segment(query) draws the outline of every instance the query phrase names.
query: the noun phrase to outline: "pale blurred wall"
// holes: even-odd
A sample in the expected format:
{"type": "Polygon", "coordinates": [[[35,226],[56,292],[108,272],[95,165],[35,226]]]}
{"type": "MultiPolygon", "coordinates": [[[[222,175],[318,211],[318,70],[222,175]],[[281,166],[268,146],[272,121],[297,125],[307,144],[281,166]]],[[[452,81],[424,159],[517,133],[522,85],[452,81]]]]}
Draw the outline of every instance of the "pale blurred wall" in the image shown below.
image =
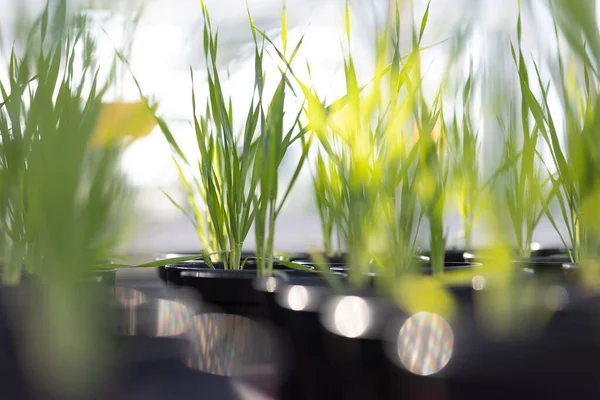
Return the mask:
{"type": "MultiPolygon", "coordinates": [[[[202,97],[203,81],[202,23],[199,0],[78,0],[70,4],[94,4],[97,10],[112,7],[122,16],[109,19],[106,13],[97,12],[97,20],[107,33],[100,42],[102,54],[111,57],[112,42],[119,42],[125,17],[143,4],[143,15],[137,28],[130,60],[133,69],[145,92],[160,102],[160,112],[171,125],[186,152],[194,154],[194,135],[190,125],[191,112],[189,66],[193,67],[197,76],[198,96],[202,97]]],[[[193,227],[165,197],[162,189],[181,201],[183,196],[166,142],[158,131],[147,137],[139,140],[127,152],[124,165],[132,184],[139,189],[138,202],[139,223],[128,250],[135,253],[192,250],[200,246],[193,227]]],[[[289,39],[292,44],[305,33],[302,49],[297,58],[302,65],[307,58],[311,65],[314,86],[321,95],[332,98],[344,91],[344,85],[340,41],[343,35],[343,16],[344,0],[287,0],[289,39]]],[[[435,43],[446,38],[450,27],[478,21],[474,29],[471,52],[479,59],[498,57],[490,49],[486,41],[490,36],[513,31],[516,18],[516,1],[480,0],[432,0],[426,43],[435,43]]],[[[253,77],[252,47],[245,0],[206,0],[214,24],[220,25],[220,63],[231,75],[224,87],[232,96],[234,104],[243,118],[253,77]]],[[[303,250],[319,246],[321,241],[317,214],[313,204],[309,171],[305,169],[278,223],[277,246],[284,250],[303,250]]],[[[353,50],[360,76],[367,79],[372,62],[374,26],[387,20],[388,0],[353,0],[353,50]]],[[[256,25],[276,38],[279,31],[283,0],[247,0],[256,25]]],[[[22,8],[30,10],[31,16],[45,4],[43,0],[0,0],[0,22],[5,43],[10,43],[7,34],[15,24],[15,10],[22,8]]],[[[427,52],[425,63],[432,88],[441,76],[445,54],[443,48],[427,52]]],[[[131,80],[123,82],[115,97],[127,100],[136,99],[136,91],[131,80]]],[[[541,227],[537,240],[547,242],[554,240],[549,227],[541,227]]],[[[449,216],[449,231],[451,237],[459,228],[455,217],[449,216]]],[[[403,32],[410,33],[410,18],[403,12],[403,32]]],[[[538,31],[530,27],[531,46],[536,48],[538,31]]],[[[423,13],[426,1],[415,0],[418,15],[423,13]]],[[[405,35],[404,49],[409,47],[411,36],[405,35]]],[[[251,231],[246,246],[253,247],[253,235],[251,231]]],[[[485,148],[496,147],[493,137],[485,148]]],[[[536,0],[530,0],[529,4],[536,10],[536,0]]]]}

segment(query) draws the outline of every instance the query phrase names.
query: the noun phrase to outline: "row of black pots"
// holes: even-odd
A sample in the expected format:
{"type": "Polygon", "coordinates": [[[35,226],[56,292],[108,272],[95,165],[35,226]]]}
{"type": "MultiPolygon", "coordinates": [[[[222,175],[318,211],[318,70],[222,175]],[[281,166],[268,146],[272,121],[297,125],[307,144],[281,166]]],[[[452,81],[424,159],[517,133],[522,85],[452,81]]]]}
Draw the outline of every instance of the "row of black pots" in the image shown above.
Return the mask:
{"type": "MultiPolygon", "coordinates": [[[[169,284],[196,288],[205,302],[216,306],[226,313],[237,314],[249,317],[268,318],[263,294],[257,292],[254,286],[254,281],[257,276],[257,264],[253,262],[247,262],[243,270],[225,270],[223,262],[213,262],[210,267],[202,260],[198,260],[174,264],[170,264],[158,269],[159,276],[169,284]]],[[[288,280],[313,281],[326,282],[326,277],[333,277],[339,280],[345,286],[348,275],[349,267],[342,263],[332,262],[326,266],[318,265],[304,259],[294,261],[302,266],[302,269],[295,269],[276,261],[273,265],[273,275],[288,280]]],[[[467,268],[476,268],[480,264],[469,262],[445,262],[445,271],[467,268]]],[[[377,276],[372,272],[366,274],[366,290],[375,290],[377,276]]],[[[423,274],[431,274],[431,267],[428,261],[421,260],[423,274]]]]}
{"type": "MultiPolygon", "coordinates": [[[[288,364],[288,370],[282,370],[282,379],[279,399],[328,399],[332,398],[363,399],[427,398],[435,387],[441,385],[439,379],[422,378],[419,374],[433,372],[430,362],[437,359],[441,368],[451,354],[443,347],[453,341],[451,328],[442,318],[434,314],[425,313],[412,316],[412,323],[408,321],[410,316],[405,314],[394,304],[370,290],[331,292],[325,280],[305,278],[263,278],[258,286],[266,293],[271,317],[274,323],[285,333],[292,357],[288,364]],[[402,366],[408,355],[403,353],[403,360],[394,346],[400,339],[419,340],[419,336],[423,336],[423,340],[437,340],[437,347],[429,354],[421,354],[421,360],[415,365],[402,366]],[[420,326],[423,331],[410,332],[420,326]],[[446,328],[434,331],[437,326],[446,328]]],[[[464,304],[470,296],[470,287],[457,286],[451,289],[464,304]]],[[[473,324],[468,312],[461,315],[461,326],[464,331],[473,324]]]]}
{"type": "MultiPolygon", "coordinates": [[[[600,351],[596,337],[597,325],[594,319],[599,313],[593,312],[594,302],[586,300],[572,288],[564,288],[571,305],[555,314],[547,329],[535,337],[503,340],[488,339],[481,331],[470,313],[462,311],[451,325],[435,314],[423,313],[408,315],[383,299],[370,293],[348,293],[334,297],[320,284],[311,284],[291,279],[278,285],[271,304],[273,320],[288,336],[294,359],[282,382],[280,399],[318,398],[370,399],[423,398],[525,398],[596,398],[600,391],[593,374],[600,351]]],[[[452,291],[463,291],[467,288],[455,287],[452,291]]],[[[461,304],[461,310],[468,308],[469,304],[461,304]]]]}
{"type": "MultiPolygon", "coordinates": [[[[252,253],[247,253],[242,256],[248,258],[243,270],[224,270],[224,263],[217,262],[213,263],[214,268],[209,268],[203,260],[197,260],[168,265],[158,268],[158,275],[165,281],[170,284],[187,286],[197,288],[206,302],[220,306],[227,312],[255,317],[265,317],[263,298],[253,288],[252,281],[256,276],[257,265],[252,253]]],[[[559,261],[552,257],[538,255],[528,260],[515,260],[516,269],[525,274],[533,275],[558,282],[574,280],[577,269],[575,264],[559,261]]],[[[286,261],[292,261],[314,271],[307,276],[313,277],[318,273],[325,271],[336,273],[342,277],[346,276],[349,268],[343,261],[344,257],[336,257],[328,259],[328,264],[324,266],[314,263],[306,258],[307,254],[288,255],[286,261]]],[[[477,268],[480,264],[472,261],[486,261],[478,258],[472,252],[458,251],[450,251],[446,253],[445,271],[458,270],[466,268],[477,268]]],[[[304,271],[291,268],[276,261],[273,267],[275,275],[283,273],[288,277],[300,277],[306,275],[304,271]]],[[[432,271],[427,253],[419,256],[422,272],[429,275],[432,271]]],[[[373,288],[375,284],[375,274],[369,272],[368,287],[373,288]]],[[[285,256],[279,256],[275,259],[281,259],[285,256]]]]}
{"type": "MultiPolygon", "coordinates": [[[[541,267],[545,264],[554,265],[558,265],[564,263],[571,263],[571,260],[566,249],[560,248],[544,248],[532,251],[530,257],[523,259],[516,256],[514,260],[522,263],[529,262],[541,267]]],[[[476,251],[470,250],[451,249],[445,251],[445,255],[444,259],[446,263],[485,262],[486,259],[485,250],[476,251]]],[[[311,255],[308,253],[291,253],[287,254],[283,253],[279,257],[295,262],[311,262],[311,255]]],[[[323,254],[321,257],[329,263],[334,265],[346,263],[346,258],[344,254],[329,256],[323,254]]],[[[430,258],[430,252],[421,252],[417,258],[428,261],[430,258]]]]}
{"type": "MultiPolygon", "coordinates": [[[[169,284],[189,286],[198,289],[204,300],[217,305],[227,313],[266,319],[279,328],[289,350],[287,363],[281,367],[280,399],[328,398],[370,399],[442,397],[447,398],[477,398],[482,395],[494,398],[545,392],[548,398],[559,398],[566,393],[574,393],[582,388],[590,389],[584,373],[569,380],[580,385],[575,389],[570,384],[542,386],[547,377],[564,370],[536,364],[537,351],[544,352],[552,342],[569,350],[565,356],[583,366],[589,364],[590,356],[597,353],[589,331],[589,312],[578,313],[571,309],[559,312],[554,318],[551,333],[532,342],[522,341],[495,342],[487,340],[478,330],[471,314],[473,293],[481,288],[465,286],[451,288],[460,300],[461,310],[458,323],[453,328],[433,314],[409,316],[368,289],[360,293],[345,291],[340,297],[331,292],[328,281],[322,273],[297,271],[276,263],[274,276],[257,279],[251,263],[245,271],[211,270],[201,262],[171,265],[164,268],[163,277],[169,284]],[[399,351],[399,343],[417,339],[425,334],[428,340],[451,341],[455,357],[445,366],[443,347],[438,349],[438,354],[420,354],[422,365],[406,365],[406,354],[399,351]],[[523,354],[523,347],[529,349],[531,369],[528,380],[515,379],[510,369],[511,363],[518,363],[518,354],[523,354]],[[347,303],[350,327],[340,329],[336,324],[334,301],[347,303]],[[580,359],[581,353],[571,352],[572,344],[582,339],[591,350],[584,361],[580,359]],[[361,311],[369,322],[366,330],[352,333],[352,324],[360,324],[361,311]],[[579,334],[563,337],[566,343],[556,341],[556,333],[567,331],[575,325],[579,334]],[[498,370],[497,376],[483,373],[486,359],[492,363],[488,371],[498,370]],[[415,325],[424,331],[409,335],[415,325]],[[438,373],[433,377],[420,376],[431,371],[438,373]],[[427,363],[443,366],[438,372],[427,363]]],[[[523,270],[548,268],[564,272],[564,262],[553,260],[517,260],[523,264],[523,270]]],[[[458,265],[448,263],[448,267],[477,267],[465,261],[474,259],[466,252],[457,252],[450,257],[458,265]]],[[[343,264],[331,259],[335,273],[333,277],[343,283],[345,276],[343,264]]],[[[579,294],[568,288],[568,297],[574,305],[579,294]]],[[[288,258],[298,262],[306,262],[302,256],[288,258]]],[[[568,280],[559,279],[561,284],[568,280]]]]}

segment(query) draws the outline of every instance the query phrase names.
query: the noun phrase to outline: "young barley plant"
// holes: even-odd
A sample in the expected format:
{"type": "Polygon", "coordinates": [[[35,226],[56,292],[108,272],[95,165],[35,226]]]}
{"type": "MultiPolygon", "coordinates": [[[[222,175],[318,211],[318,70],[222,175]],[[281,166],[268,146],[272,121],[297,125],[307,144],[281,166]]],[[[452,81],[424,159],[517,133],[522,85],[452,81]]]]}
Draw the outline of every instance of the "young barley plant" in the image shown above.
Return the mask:
{"type": "Polygon", "coordinates": [[[566,229],[565,235],[559,227],[549,202],[543,202],[544,211],[560,237],[572,260],[576,262],[597,259],[599,255],[600,226],[594,210],[600,191],[600,164],[597,159],[600,149],[600,140],[597,133],[600,126],[597,96],[600,78],[598,67],[600,63],[600,38],[595,10],[595,1],[574,4],[560,0],[552,2],[551,7],[555,23],[555,34],[558,48],[552,76],[552,84],[543,81],[536,63],[536,83],[524,85],[523,90],[532,114],[549,149],[551,158],[548,168],[553,172],[550,177],[562,221],[566,229]],[[560,110],[565,122],[561,127],[550,109],[549,96],[551,88],[558,93],[560,100],[560,110]],[[562,40],[568,44],[566,48],[560,45],[562,40]],[[535,97],[534,89],[542,93],[535,97]]]}
{"type": "Polygon", "coordinates": [[[349,213],[345,210],[340,212],[343,205],[343,189],[336,164],[319,150],[313,175],[313,189],[320,220],[323,239],[323,248],[327,257],[341,256],[343,251],[343,228],[345,224],[344,220],[349,213]],[[339,204],[341,207],[334,207],[334,204],[339,204]]]}
{"type": "Polygon", "coordinates": [[[419,37],[413,44],[412,52],[408,56],[402,57],[400,47],[400,12],[396,5],[394,30],[391,36],[391,57],[388,79],[390,99],[381,99],[386,108],[378,120],[377,127],[380,131],[375,135],[383,137],[381,151],[385,166],[382,188],[384,192],[384,200],[382,206],[388,229],[388,243],[385,249],[387,256],[386,263],[395,267],[382,268],[391,278],[412,268],[417,249],[417,238],[423,216],[423,210],[419,208],[417,190],[418,150],[417,141],[406,125],[406,121],[414,106],[414,98],[419,86],[415,71],[420,59],[419,47],[427,22],[429,6],[423,17],[419,37]]]}
{"type": "Polygon", "coordinates": [[[513,109],[509,131],[505,148],[510,157],[516,157],[514,129],[519,129],[515,126],[519,120],[522,133],[522,143],[519,156],[519,161],[510,169],[508,182],[510,186],[507,192],[506,198],[517,243],[518,256],[526,258],[530,256],[533,232],[542,217],[544,204],[549,204],[556,192],[547,188],[548,178],[544,176],[538,142],[540,135],[543,131],[537,119],[531,120],[532,111],[528,94],[531,93],[528,85],[530,79],[521,45],[521,14],[519,13],[517,24],[518,53],[511,43],[511,53],[518,72],[521,91],[521,113],[517,116],[513,109]]]}
{"type": "MultiPolygon", "coordinates": [[[[73,25],[66,25],[66,7],[61,1],[52,14],[48,5],[41,17],[33,23],[24,54],[19,56],[13,51],[10,56],[8,82],[0,82],[0,90],[3,100],[0,112],[0,162],[3,199],[1,224],[4,242],[3,257],[3,281],[12,283],[20,279],[23,267],[49,279],[64,279],[104,259],[101,253],[112,249],[119,235],[110,236],[100,232],[115,224],[113,213],[120,207],[107,200],[121,197],[124,189],[123,182],[114,178],[117,155],[116,147],[93,151],[87,148],[106,87],[97,84],[97,72],[92,69],[94,41],[86,35],[85,20],[76,20],[73,25]],[[74,67],[75,62],[82,62],[83,77],[74,67]],[[84,260],[78,258],[85,250],[91,258],[84,260]],[[77,206],[86,207],[77,211],[77,206]],[[77,246],[83,240],[84,244],[77,246]]],[[[122,197],[122,204],[126,205],[126,196],[122,197]]]]}
{"type": "MultiPolygon", "coordinates": [[[[279,49],[267,35],[256,28],[249,13],[255,48],[255,55],[256,77],[263,71],[263,47],[259,47],[257,32],[267,42],[271,44],[278,57],[285,64],[280,69],[280,77],[275,93],[268,105],[266,115],[264,111],[266,106],[261,108],[260,119],[260,128],[257,140],[256,162],[254,164],[252,181],[257,183],[258,194],[254,197],[256,254],[258,261],[258,274],[270,275],[272,271],[274,250],[275,228],[276,221],[306,161],[311,144],[312,138],[301,124],[302,108],[296,113],[290,128],[286,129],[284,123],[286,100],[286,93],[295,93],[294,89],[289,80],[292,74],[291,65],[302,43],[302,37],[287,57],[287,16],[285,7],[282,14],[282,50],[279,49]],[[300,144],[301,152],[292,175],[284,189],[283,196],[279,195],[280,166],[289,150],[295,144],[300,144]]],[[[263,105],[263,79],[259,81],[258,97],[258,104],[263,105]]],[[[285,264],[292,267],[300,267],[291,263],[285,264]]]]}
{"type": "MultiPolygon", "coordinates": [[[[414,50],[407,56],[401,57],[396,41],[394,50],[390,48],[390,29],[379,32],[376,47],[376,61],[374,78],[367,85],[359,86],[353,56],[350,51],[345,55],[344,68],[346,83],[346,94],[326,107],[312,90],[300,83],[307,98],[307,114],[310,129],[317,135],[323,156],[317,157],[316,194],[321,214],[327,217],[322,225],[333,226],[341,237],[342,247],[346,249],[350,266],[350,280],[353,285],[365,284],[366,273],[378,267],[385,277],[395,276],[399,270],[408,269],[412,259],[405,250],[414,248],[415,221],[420,220],[414,213],[416,206],[413,176],[417,153],[405,131],[412,112],[413,96],[420,82],[414,75],[414,68],[418,60],[418,48],[427,18],[426,14],[421,25],[419,40],[415,42],[414,50]],[[336,185],[327,187],[330,182],[336,185]]],[[[346,33],[348,43],[350,27],[349,6],[346,10],[346,33]]]]}
{"type": "MultiPolygon", "coordinates": [[[[213,30],[208,10],[202,2],[202,11],[204,19],[204,51],[207,68],[208,94],[206,110],[199,116],[196,93],[192,90],[193,121],[200,158],[196,165],[185,157],[166,123],[157,117],[160,128],[173,149],[175,161],[193,213],[192,219],[204,248],[216,260],[223,261],[225,269],[242,269],[246,260],[241,259],[242,245],[254,223],[256,237],[258,270],[259,274],[270,273],[272,268],[275,228],[275,223],[285,201],[288,197],[306,158],[310,144],[300,123],[301,112],[297,113],[290,126],[286,129],[284,121],[286,99],[293,90],[288,79],[290,65],[301,44],[301,40],[296,46],[280,71],[279,82],[273,94],[269,97],[265,91],[266,73],[263,64],[265,53],[265,41],[273,43],[255,27],[249,13],[249,19],[255,46],[254,56],[255,70],[252,101],[247,111],[242,133],[236,134],[234,124],[234,112],[231,99],[226,99],[217,62],[218,50],[218,33],[213,30]],[[294,172],[281,196],[279,189],[279,168],[289,148],[298,143],[302,150],[294,172]],[[197,170],[196,176],[190,181],[184,176],[184,167],[197,170]]],[[[284,51],[274,48],[280,58],[286,60],[287,43],[284,39],[284,51]]],[[[171,200],[183,212],[183,207],[171,200]]]]}
{"type": "Polygon", "coordinates": [[[43,387],[52,398],[70,396],[87,397],[89,388],[104,378],[109,354],[109,343],[103,341],[101,333],[106,324],[95,308],[97,290],[91,290],[86,281],[91,271],[112,256],[121,242],[123,229],[129,213],[130,193],[118,166],[123,143],[112,135],[109,140],[96,140],[108,137],[97,125],[103,106],[102,100],[114,77],[112,65],[107,69],[106,83],[99,78],[101,68],[95,59],[95,43],[88,30],[86,18],[67,16],[67,1],[49,2],[39,19],[33,24],[23,53],[12,52],[8,65],[8,79],[0,83],[0,182],[2,193],[0,216],[0,235],[3,240],[3,283],[17,283],[24,267],[41,285],[25,286],[32,307],[22,308],[24,355],[31,360],[32,378],[43,377],[43,387]]]}
{"type": "Polygon", "coordinates": [[[420,203],[424,214],[429,223],[430,235],[430,255],[431,263],[434,273],[443,273],[445,256],[446,238],[444,223],[444,215],[447,185],[449,173],[449,165],[446,153],[446,142],[441,115],[442,111],[438,96],[431,109],[427,105],[423,99],[415,114],[416,124],[419,137],[417,144],[419,148],[418,181],[418,190],[420,203]]]}
{"type": "Polygon", "coordinates": [[[407,83],[409,89],[412,115],[416,137],[417,159],[416,173],[415,178],[417,182],[415,187],[419,206],[423,217],[429,222],[430,238],[430,260],[434,274],[442,274],[444,269],[446,241],[446,233],[444,225],[444,215],[450,165],[447,153],[447,143],[441,98],[443,86],[439,89],[431,105],[427,101],[421,83],[422,78],[420,51],[421,44],[429,13],[429,3],[421,22],[419,31],[413,29],[412,37],[413,49],[413,77],[407,83]]]}
{"type": "Polygon", "coordinates": [[[473,231],[476,223],[480,217],[483,210],[486,189],[480,173],[479,163],[480,149],[478,129],[473,124],[473,117],[471,112],[473,92],[476,76],[471,68],[465,84],[462,88],[462,96],[458,97],[462,111],[455,110],[450,124],[444,128],[447,133],[448,150],[451,173],[451,180],[450,185],[456,196],[462,228],[462,235],[464,239],[464,250],[473,250],[473,231]]]}

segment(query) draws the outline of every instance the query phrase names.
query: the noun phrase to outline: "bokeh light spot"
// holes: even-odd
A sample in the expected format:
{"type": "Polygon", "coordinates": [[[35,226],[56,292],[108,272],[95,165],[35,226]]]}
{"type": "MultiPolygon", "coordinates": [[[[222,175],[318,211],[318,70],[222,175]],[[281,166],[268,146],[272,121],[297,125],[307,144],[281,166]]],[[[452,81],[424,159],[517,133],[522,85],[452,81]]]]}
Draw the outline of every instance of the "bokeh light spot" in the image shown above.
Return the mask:
{"type": "Polygon", "coordinates": [[[288,302],[289,308],[295,311],[301,311],[305,309],[308,304],[309,296],[306,288],[302,286],[297,285],[290,288],[287,298],[288,302]]]}
{"type": "Polygon", "coordinates": [[[369,306],[364,299],[354,296],[348,296],[340,299],[335,309],[333,317],[336,330],[342,335],[351,338],[359,337],[365,333],[371,324],[371,319],[369,306]]]}
{"type": "Polygon", "coordinates": [[[437,373],[443,369],[448,363],[452,357],[454,345],[454,337],[453,332],[449,324],[440,316],[436,314],[425,312],[420,312],[407,319],[400,329],[397,342],[397,350],[400,361],[404,367],[414,374],[425,376],[437,373]]]}
{"type": "Polygon", "coordinates": [[[486,282],[485,278],[483,276],[479,275],[472,277],[472,286],[474,290],[479,291],[483,290],[485,288],[486,282]]]}
{"type": "Polygon", "coordinates": [[[546,306],[551,310],[555,311],[559,311],[563,309],[567,305],[568,301],[568,294],[565,288],[559,285],[555,285],[550,287],[546,290],[544,298],[546,306]]]}

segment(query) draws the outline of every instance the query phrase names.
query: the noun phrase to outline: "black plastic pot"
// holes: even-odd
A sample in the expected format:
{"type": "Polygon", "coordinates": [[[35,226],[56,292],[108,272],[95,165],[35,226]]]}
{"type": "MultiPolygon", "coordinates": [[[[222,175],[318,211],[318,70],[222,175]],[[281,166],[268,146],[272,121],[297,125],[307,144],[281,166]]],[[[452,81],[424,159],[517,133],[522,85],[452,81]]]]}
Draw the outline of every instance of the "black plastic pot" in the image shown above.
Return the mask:
{"type": "MultiPolygon", "coordinates": [[[[177,270],[181,271],[186,270],[185,265],[189,264],[193,265],[189,269],[195,269],[197,264],[204,263],[203,257],[200,257],[195,260],[157,267],[157,273],[160,279],[166,282],[181,285],[177,270]]],[[[240,257],[242,261],[246,259],[245,265],[245,269],[256,269],[256,253],[252,251],[242,251],[240,257]]],[[[155,261],[173,258],[194,256],[199,253],[189,252],[185,252],[183,253],[161,253],[155,256],[155,261]]],[[[285,261],[289,261],[279,256],[275,256],[274,259],[275,262],[280,260],[285,261]]]]}
{"type": "MultiPolygon", "coordinates": [[[[213,270],[202,260],[193,260],[193,261],[164,265],[164,271],[158,275],[164,274],[165,280],[168,284],[181,285],[183,284],[182,275],[183,272],[193,272],[198,271],[202,272],[206,270],[213,270]]],[[[249,276],[253,274],[256,275],[256,263],[252,261],[248,261],[245,265],[244,270],[223,270],[223,263],[217,262],[213,263],[216,271],[233,272],[241,272],[240,276],[244,276],[244,271],[249,271],[249,276]]]]}
{"type": "Polygon", "coordinates": [[[270,278],[258,278],[255,282],[255,287],[265,295],[270,319],[284,350],[278,370],[279,381],[277,399],[331,399],[332,395],[328,367],[325,363],[323,342],[319,319],[319,308],[333,287],[343,286],[346,277],[343,273],[325,272],[308,272],[291,270],[270,278]]]}
{"type": "MultiPolygon", "coordinates": [[[[200,252],[193,252],[189,252],[167,253],[160,253],[155,256],[155,260],[159,261],[160,260],[175,258],[183,257],[187,257],[196,255],[200,252]]],[[[247,264],[252,264],[256,262],[252,259],[256,256],[256,253],[252,251],[241,251],[241,260],[248,258],[247,264]]],[[[166,282],[168,281],[167,270],[166,266],[158,266],[157,269],[157,274],[160,279],[166,282]]],[[[195,260],[189,261],[189,263],[195,264],[193,263],[203,262],[202,256],[195,260]]]]}
{"type": "Polygon", "coordinates": [[[0,285],[0,354],[2,354],[0,361],[0,383],[2,387],[3,394],[6,398],[25,399],[33,398],[28,391],[25,378],[19,366],[19,360],[15,341],[17,337],[17,332],[15,329],[15,318],[19,313],[19,308],[23,301],[25,294],[21,288],[17,285],[0,285]]]}
{"type": "Polygon", "coordinates": [[[330,289],[325,281],[308,277],[298,277],[285,280],[280,280],[273,297],[273,315],[277,325],[281,327],[284,342],[289,350],[283,367],[280,373],[280,380],[278,398],[284,400],[323,399],[330,399],[334,398],[332,389],[330,372],[324,358],[325,352],[324,342],[319,320],[319,310],[330,289]]]}
{"type": "MultiPolygon", "coordinates": [[[[365,399],[369,400],[395,398],[390,388],[386,363],[385,349],[380,338],[381,334],[386,322],[396,310],[395,306],[384,298],[376,296],[374,292],[366,291],[356,292],[350,291],[343,295],[334,295],[329,297],[321,309],[319,317],[324,341],[326,365],[330,368],[329,375],[332,382],[333,398],[356,399],[365,399]]],[[[406,384],[400,375],[394,378],[401,388],[406,384]]]]}
{"type": "Polygon", "coordinates": [[[579,269],[578,264],[567,261],[556,261],[549,259],[543,259],[536,258],[532,259],[513,260],[514,265],[528,275],[544,283],[553,283],[551,282],[561,283],[576,282],[579,269]]]}
{"type": "MultiPolygon", "coordinates": [[[[223,263],[213,263],[215,269],[209,268],[207,264],[202,262],[175,264],[166,266],[167,282],[194,288],[198,290],[207,307],[214,306],[221,312],[256,318],[269,318],[265,295],[255,289],[253,282],[257,276],[256,263],[246,263],[244,270],[223,270],[223,263]]],[[[280,274],[284,272],[290,274],[301,273],[276,262],[273,266],[274,274],[280,274]]]]}
{"type": "MultiPolygon", "coordinates": [[[[337,392],[334,398],[361,399],[444,398],[439,377],[430,378],[418,375],[418,368],[412,371],[399,363],[398,345],[402,344],[407,345],[407,340],[415,339],[414,332],[427,326],[421,322],[424,317],[433,319],[430,324],[430,332],[421,332],[423,341],[443,342],[453,332],[441,317],[428,313],[409,315],[397,307],[394,302],[371,292],[349,292],[341,296],[330,297],[327,304],[322,308],[321,319],[327,351],[327,364],[331,366],[337,392]],[[439,328],[447,325],[445,331],[439,328]]],[[[461,329],[473,326],[472,304],[474,291],[471,285],[448,287],[456,299],[460,310],[459,317],[461,329]]],[[[441,358],[434,355],[429,358],[425,357],[425,363],[419,367],[423,368],[429,366],[441,358]]],[[[455,335],[460,330],[453,326],[455,335]]]]}
{"type": "MultiPolygon", "coordinates": [[[[466,250],[451,249],[445,251],[445,263],[468,263],[479,262],[481,261],[476,259],[479,257],[478,252],[466,250]]],[[[346,255],[344,254],[333,256],[327,256],[321,253],[321,257],[332,266],[340,266],[347,265],[348,261],[346,255]]],[[[290,258],[290,261],[306,264],[311,264],[314,262],[309,253],[295,253],[286,255],[290,258]]],[[[430,261],[430,252],[423,252],[416,256],[419,261],[426,262],[430,261]]]]}
{"type": "Polygon", "coordinates": [[[585,298],[574,286],[563,286],[570,302],[562,309],[556,312],[545,329],[534,335],[493,340],[478,334],[472,334],[462,340],[469,344],[455,348],[454,359],[447,371],[449,399],[474,398],[477,394],[485,393],[485,398],[499,399],[512,398],[534,398],[555,399],[578,398],[599,398],[600,388],[595,377],[596,364],[600,353],[600,346],[597,339],[599,302],[597,298],[585,298]]]}
{"type": "Polygon", "coordinates": [[[538,262],[545,261],[570,262],[570,260],[567,249],[563,248],[541,248],[531,252],[530,259],[538,262]]]}
{"type": "MultiPolygon", "coordinates": [[[[313,263],[312,255],[309,253],[289,253],[291,254],[282,253],[281,256],[284,257],[288,257],[289,261],[303,263],[313,263]]],[[[329,256],[324,253],[320,253],[320,257],[326,262],[333,265],[339,264],[343,264],[347,262],[345,254],[341,254],[332,256],[329,256]]]]}
{"type": "MultiPolygon", "coordinates": [[[[457,271],[465,269],[472,269],[481,267],[481,264],[478,263],[462,261],[463,262],[446,262],[444,266],[444,271],[446,272],[457,271]]],[[[423,259],[418,260],[420,272],[426,275],[431,275],[433,272],[430,262],[423,259]]],[[[374,289],[376,288],[376,281],[379,273],[370,271],[365,273],[367,276],[367,288],[374,289]]],[[[343,273],[347,275],[350,273],[351,267],[342,264],[340,265],[335,265],[330,267],[330,270],[334,272],[343,273]]]]}
{"type": "MultiPolygon", "coordinates": [[[[475,262],[477,256],[477,252],[471,250],[453,249],[449,249],[445,251],[444,261],[448,263],[454,263],[475,262]]],[[[419,257],[425,261],[429,261],[430,257],[430,252],[422,252],[419,257]]]]}
{"type": "MultiPolygon", "coordinates": [[[[397,314],[398,310],[394,305],[375,295],[373,282],[376,274],[370,274],[371,284],[361,291],[342,289],[345,296],[339,297],[365,303],[370,320],[368,328],[356,335],[338,331],[323,321],[335,321],[335,306],[331,305],[335,295],[325,282],[303,281],[298,277],[285,282],[277,282],[276,291],[277,320],[283,327],[292,349],[292,367],[282,385],[279,399],[328,399],[333,398],[356,399],[380,399],[399,398],[421,387],[409,374],[397,368],[387,357],[382,335],[388,319],[397,314]]],[[[451,288],[461,304],[471,302],[473,289],[469,286],[451,288]]],[[[481,264],[461,262],[447,264],[447,270],[477,267],[481,264]]],[[[347,273],[350,269],[342,264],[329,269],[338,273],[347,273]]],[[[423,262],[423,274],[432,273],[428,263],[423,262]]],[[[351,311],[352,317],[360,317],[361,310],[351,311]]]]}

